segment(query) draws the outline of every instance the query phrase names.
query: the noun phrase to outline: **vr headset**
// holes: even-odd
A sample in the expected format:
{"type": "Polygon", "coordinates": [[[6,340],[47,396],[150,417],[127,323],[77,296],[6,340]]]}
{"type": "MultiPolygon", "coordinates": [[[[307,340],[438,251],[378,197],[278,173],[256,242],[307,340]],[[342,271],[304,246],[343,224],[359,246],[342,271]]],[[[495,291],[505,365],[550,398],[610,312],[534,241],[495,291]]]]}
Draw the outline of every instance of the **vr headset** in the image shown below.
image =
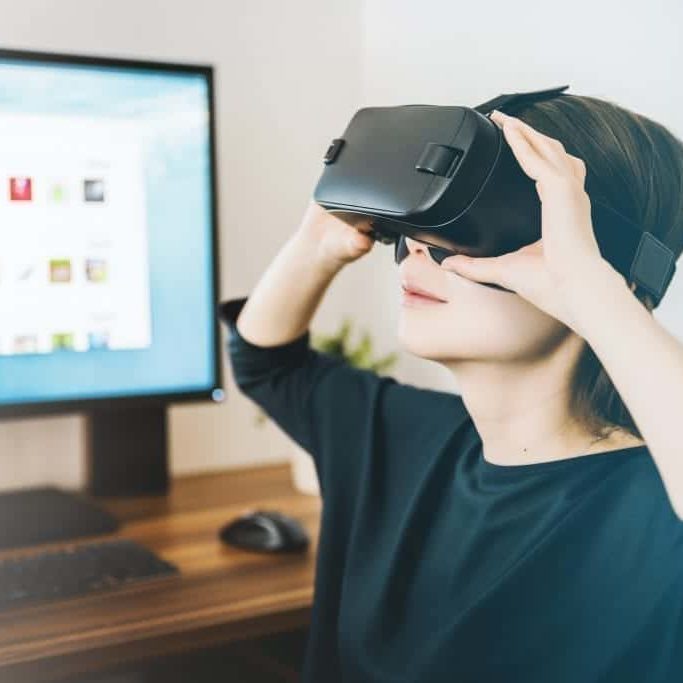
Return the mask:
{"type": "MultiPolygon", "coordinates": [[[[341,138],[334,139],[324,155],[325,167],[314,191],[313,200],[330,212],[360,214],[373,218],[371,236],[377,241],[394,245],[396,264],[407,256],[406,235],[425,244],[435,262],[457,253],[473,256],[500,256],[541,238],[541,205],[534,181],[523,172],[501,130],[488,116],[495,109],[511,114],[530,103],[560,97],[569,85],[546,90],[502,95],[472,108],[464,106],[411,105],[362,108],[355,113],[341,138]]],[[[666,290],[676,269],[675,255],[667,245],[610,207],[591,199],[592,222],[601,255],[641,291],[651,294],[656,307],[666,290]]],[[[480,283],[490,287],[510,291],[491,283],[480,283]]]]}

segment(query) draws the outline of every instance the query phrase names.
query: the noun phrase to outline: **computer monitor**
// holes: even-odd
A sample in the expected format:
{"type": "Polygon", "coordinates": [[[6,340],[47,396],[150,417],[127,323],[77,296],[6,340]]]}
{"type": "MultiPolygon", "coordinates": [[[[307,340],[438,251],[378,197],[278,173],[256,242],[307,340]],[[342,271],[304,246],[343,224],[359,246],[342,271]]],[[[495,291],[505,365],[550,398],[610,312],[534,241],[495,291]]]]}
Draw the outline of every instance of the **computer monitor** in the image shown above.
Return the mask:
{"type": "Polygon", "coordinates": [[[171,401],[223,400],[218,325],[215,310],[218,283],[216,178],[213,73],[210,66],[190,65],[0,50],[0,418],[69,411],[88,414],[89,490],[101,494],[165,491],[169,480],[166,459],[166,407],[171,401]]]}

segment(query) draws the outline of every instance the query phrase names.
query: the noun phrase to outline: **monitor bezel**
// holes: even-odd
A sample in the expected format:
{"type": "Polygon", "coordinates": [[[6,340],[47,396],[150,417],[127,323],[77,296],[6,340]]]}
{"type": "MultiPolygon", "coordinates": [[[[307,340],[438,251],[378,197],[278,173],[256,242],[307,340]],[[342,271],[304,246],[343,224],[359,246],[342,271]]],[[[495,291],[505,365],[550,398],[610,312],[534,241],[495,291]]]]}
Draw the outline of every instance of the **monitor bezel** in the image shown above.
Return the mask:
{"type": "Polygon", "coordinates": [[[182,403],[209,400],[215,403],[221,402],[224,394],[223,371],[221,360],[221,330],[216,308],[219,297],[219,214],[217,148],[216,103],[214,82],[215,68],[213,64],[186,62],[178,62],[99,55],[76,54],[16,49],[0,48],[0,60],[13,60],[38,63],[111,68],[194,74],[205,77],[208,91],[210,178],[210,210],[212,250],[211,256],[213,301],[213,367],[214,385],[205,389],[194,389],[183,391],[156,392],[33,402],[0,404],[0,418],[17,418],[66,413],[84,413],[158,404],[182,403]],[[221,400],[216,400],[216,392],[220,392],[221,400]]]}

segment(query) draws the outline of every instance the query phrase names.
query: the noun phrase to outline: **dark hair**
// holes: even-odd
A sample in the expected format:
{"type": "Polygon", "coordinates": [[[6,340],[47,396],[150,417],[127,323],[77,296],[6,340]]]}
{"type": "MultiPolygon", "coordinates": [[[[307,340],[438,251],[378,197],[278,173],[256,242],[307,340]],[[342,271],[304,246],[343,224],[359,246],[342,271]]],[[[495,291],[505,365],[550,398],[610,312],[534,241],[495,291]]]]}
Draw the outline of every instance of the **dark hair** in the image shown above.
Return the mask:
{"type": "MultiPolygon", "coordinates": [[[[669,246],[678,258],[683,250],[683,143],[661,124],[606,100],[585,96],[563,95],[554,99],[530,105],[513,114],[537,130],[562,142],[567,152],[582,159],[586,165],[585,189],[591,200],[598,200],[617,210],[669,246]]],[[[592,348],[585,343],[573,372],[571,388],[571,411],[595,436],[604,436],[605,431],[620,427],[638,437],[642,437],[628,410],[592,348]]],[[[654,307],[651,297],[639,295],[638,299],[651,312],[654,307]]]]}

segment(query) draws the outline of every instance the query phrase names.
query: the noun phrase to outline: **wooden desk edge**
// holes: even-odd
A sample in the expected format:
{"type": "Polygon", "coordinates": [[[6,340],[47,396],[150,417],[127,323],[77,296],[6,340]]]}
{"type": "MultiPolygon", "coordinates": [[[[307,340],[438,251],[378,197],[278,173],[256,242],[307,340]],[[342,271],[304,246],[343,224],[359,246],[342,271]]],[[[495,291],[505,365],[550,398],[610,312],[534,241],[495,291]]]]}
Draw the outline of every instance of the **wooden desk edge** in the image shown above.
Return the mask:
{"type": "Polygon", "coordinates": [[[276,614],[267,614],[234,623],[219,623],[189,632],[159,634],[153,637],[145,637],[138,640],[129,640],[104,647],[17,663],[0,667],[0,681],[15,683],[43,683],[71,676],[129,664],[167,655],[188,652],[221,644],[227,644],[238,641],[305,627],[310,623],[311,607],[300,607],[276,614]]]}

